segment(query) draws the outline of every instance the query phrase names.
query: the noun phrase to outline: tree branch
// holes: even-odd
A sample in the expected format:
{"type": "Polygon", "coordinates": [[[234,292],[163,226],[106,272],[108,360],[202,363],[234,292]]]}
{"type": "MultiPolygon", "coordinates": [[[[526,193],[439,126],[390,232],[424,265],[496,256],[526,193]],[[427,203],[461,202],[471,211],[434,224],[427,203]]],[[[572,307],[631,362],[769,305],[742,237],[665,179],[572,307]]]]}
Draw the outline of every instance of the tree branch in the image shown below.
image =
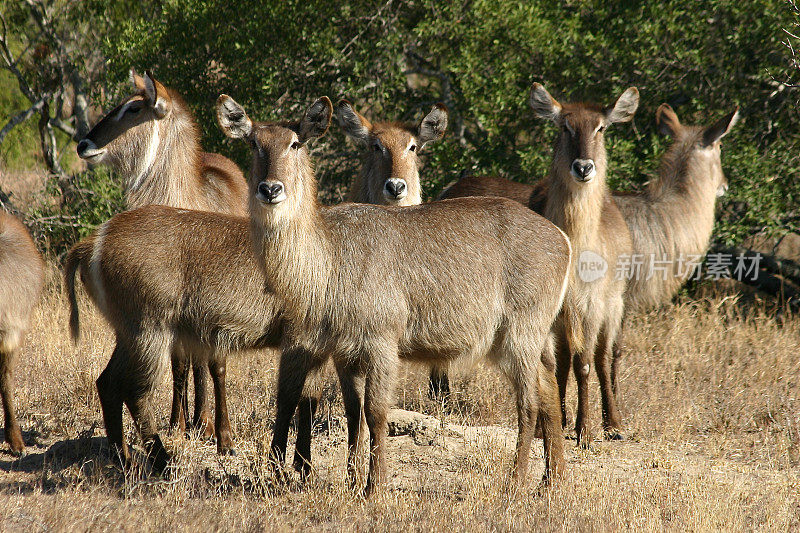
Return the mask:
{"type": "Polygon", "coordinates": [[[40,99],[28,109],[23,111],[12,117],[0,131],[0,144],[2,144],[6,135],[15,127],[23,122],[35,113],[40,112],[42,107],[45,103],[44,99],[40,99]]]}

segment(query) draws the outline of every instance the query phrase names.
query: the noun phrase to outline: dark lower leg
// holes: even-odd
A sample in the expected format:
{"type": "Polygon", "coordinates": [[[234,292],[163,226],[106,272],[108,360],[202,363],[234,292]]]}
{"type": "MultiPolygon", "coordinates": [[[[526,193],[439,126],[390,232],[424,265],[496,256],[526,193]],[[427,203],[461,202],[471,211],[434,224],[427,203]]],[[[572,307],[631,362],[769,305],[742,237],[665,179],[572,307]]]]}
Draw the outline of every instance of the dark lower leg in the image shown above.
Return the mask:
{"type": "MultiPolygon", "coordinates": [[[[208,366],[213,380],[215,395],[215,425],[217,440],[218,453],[223,454],[229,454],[233,452],[233,442],[226,397],[226,367],[224,361],[211,361],[208,366]]],[[[203,375],[205,375],[205,370],[201,368],[203,375]]]]}
{"type": "Polygon", "coordinates": [[[387,417],[389,402],[394,388],[397,357],[397,351],[386,351],[373,356],[382,358],[381,364],[375,364],[370,367],[365,379],[364,412],[366,421],[370,436],[370,455],[369,472],[365,492],[367,496],[374,494],[386,481],[386,439],[388,435],[388,424],[387,417]]]}
{"type": "Polygon", "coordinates": [[[560,416],[558,392],[555,376],[542,368],[539,374],[539,412],[538,421],[542,428],[545,465],[544,481],[548,483],[556,479],[563,474],[565,467],[563,452],[563,431],[560,416]]]}
{"type": "Polygon", "coordinates": [[[314,418],[318,407],[319,397],[315,395],[310,397],[304,395],[300,400],[297,411],[297,435],[293,465],[296,471],[300,473],[302,479],[306,479],[311,472],[311,446],[314,418]]]}
{"type": "Polygon", "coordinates": [[[296,410],[311,363],[311,359],[308,353],[298,350],[290,350],[281,354],[278,373],[277,409],[270,454],[270,459],[278,466],[282,466],[285,460],[289,429],[292,417],[296,410]]]}
{"type": "MultiPolygon", "coordinates": [[[[213,438],[215,435],[215,423],[212,423],[209,398],[209,371],[205,365],[193,361],[192,365],[195,393],[195,407],[193,421],[193,427],[200,432],[201,438],[213,438]]],[[[227,410],[224,417],[227,421],[227,410]]]]}
{"type": "Polygon", "coordinates": [[[113,368],[115,358],[119,357],[120,348],[116,347],[111,360],[96,381],[97,388],[100,401],[107,436],[112,453],[116,454],[122,465],[127,466],[130,462],[130,454],[123,433],[122,411],[124,390],[122,388],[122,384],[113,368]]]}
{"type": "Polygon", "coordinates": [[[563,340],[557,348],[556,371],[557,387],[559,398],[559,403],[561,414],[562,427],[566,425],[567,421],[566,404],[566,393],[567,385],[571,364],[571,355],[563,340]]]}
{"type": "Polygon", "coordinates": [[[157,432],[154,415],[151,406],[148,393],[143,390],[136,390],[129,393],[125,401],[135,424],[141,436],[148,459],[152,465],[154,473],[161,474],[165,472],[170,458],[157,432]]]}
{"type": "Polygon", "coordinates": [[[602,338],[595,353],[595,368],[598,378],[600,386],[603,421],[603,427],[606,433],[612,432],[618,434],[622,428],[621,417],[618,410],[613,390],[610,369],[611,343],[602,338]]]}
{"type": "Polygon", "coordinates": [[[21,454],[24,450],[24,444],[20,428],[17,421],[13,401],[13,389],[12,363],[14,354],[8,353],[0,353],[0,395],[2,399],[4,414],[4,422],[5,440],[9,445],[12,453],[17,454],[21,454]]]}
{"type": "Polygon", "coordinates": [[[537,410],[532,403],[533,398],[526,392],[521,391],[517,391],[518,436],[514,469],[512,476],[512,481],[515,486],[519,487],[523,485],[527,477],[529,459],[537,410]]]}
{"type": "Polygon", "coordinates": [[[173,384],[173,396],[170,420],[170,430],[182,433],[186,432],[186,418],[188,411],[187,395],[188,369],[188,363],[185,358],[179,357],[173,355],[171,362],[172,366],[173,384]]]}
{"type": "Polygon", "coordinates": [[[339,377],[345,411],[347,419],[348,439],[347,475],[351,488],[355,489],[359,482],[359,473],[363,473],[362,461],[361,438],[364,385],[363,377],[353,368],[344,368],[337,365],[337,372],[339,377]]]}
{"type": "Polygon", "coordinates": [[[576,354],[573,358],[573,370],[576,378],[577,386],[578,405],[576,414],[575,429],[579,445],[585,448],[589,446],[591,439],[588,429],[588,412],[589,402],[588,381],[590,369],[589,359],[581,354],[576,354]]]}

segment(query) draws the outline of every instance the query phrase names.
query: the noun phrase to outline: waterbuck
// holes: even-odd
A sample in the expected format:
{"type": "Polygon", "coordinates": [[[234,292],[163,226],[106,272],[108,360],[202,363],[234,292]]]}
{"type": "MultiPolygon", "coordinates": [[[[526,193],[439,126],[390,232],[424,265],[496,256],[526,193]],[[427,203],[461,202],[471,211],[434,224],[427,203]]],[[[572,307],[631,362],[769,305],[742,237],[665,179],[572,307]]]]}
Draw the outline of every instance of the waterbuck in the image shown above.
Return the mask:
{"type": "Polygon", "coordinates": [[[443,136],[447,126],[447,110],[443,104],[436,104],[417,127],[397,122],[371,122],[355,110],[347,100],[341,100],[336,107],[336,115],[340,125],[345,133],[365,147],[361,172],[350,188],[349,200],[354,202],[403,206],[417,205],[422,202],[419,175],[419,151],[429,142],[437,140],[443,136]]]}
{"type": "Polygon", "coordinates": [[[317,184],[303,140],[325,134],[332,114],[332,103],[324,96],[312,104],[297,128],[281,123],[252,123],[243,108],[224,94],[217,100],[220,123],[227,136],[246,140],[254,151],[250,178],[251,234],[265,283],[281,300],[286,327],[278,376],[277,412],[271,454],[279,464],[285,455],[289,425],[308,374],[332,357],[340,380],[348,423],[348,476],[355,482],[362,406],[370,436],[370,466],[365,493],[371,494],[384,482],[388,406],[392,397],[399,360],[448,361],[469,354],[486,356],[500,366],[516,392],[519,432],[514,477],[519,484],[525,479],[537,414],[542,426],[548,480],[563,470],[563,443],[557,387],[552,367],[542,360],[552,360],[550,329],[558,314],[569,280],[571,250],[568,238],[556,226],[517,203],[504,199],[474,198],[437,202],[403,208],[355,204],[321,208],[317,200],[317,184]]]}
{"type": "MultiPolygon", "coordinates": [[[[657,110],[656,121],[660,132],[673,138],[674,142],[662,159],[657,178],[650,182],[646,191],[640,194],[617,194],[614,198],[627,222],[632,237],[634,257],[641,260],[639,269],[630,276],[626,292],[626,314],[655,307],[669,300],[692,273],[686,266],[686,262],[696,261],[707,252],[713,228],[716,199],[727,192],[728,183],[722,169],[721,158],[721,140],[735,124],[738,118],[738,108],[707,127],[683,125],[671,107],[663,103],[657,110]]],[[[615,343],[612,370],[612,384],[617,392],[617,366],[622,353],[622,342],[615,343]]]]}
{"type": "MultiPolygon", "coordinates": [[[[229,159],[219,154],[202,152],[199,130],[191,110],[176,92],[165,87],[148,72],[142,78],[131,69],[130,76],[135,91],[102,118],[76,147],[78,155],[91,164],[106,164],[120,174],[124,182],[127,209],[153,204],[247,216],[246,184],[241,170],[229,159]]],[[[188,417],[187,381],[188,371],[187,357],[174,357],[173,377],[174,381],[171,427],[184,432],[188,417]]],[[[193,425],[209,438],[214,431],[208,404],[208,378],[205,368],[194,365],[195,407],[193,425]]]]}
{"type": "Polygon", "coordinates": [[[5,441],[9,444],[12,454],[22,454],[25,448],[19,425],[16,419],[13,398],[13,370],[16,357],[28,326],[31,313],[39,299],[44,284],[44,263],[29,233],[23,224],[11,215],[0,209],[0,392],[4,413],[4,427],[5,441]]]}
{"type": "MultiPolygon", "coordinates": [[[[74,294],[74,276],[78,270],[90,296],[115,331],[117,345],[108,366],[97,381],[109,439],[124,460],[128,454],[121,432],[122,403],[140,405],[158,381],[165,349],[172,347],[171,356],[174,366],[190,355],[202,364],[210,364],[215,385],[217,446],[220,453],[228,453],[233,445],[225,395],[225,365],[228,354],[240,350],[280,346],[282,328],[279,309],[272,294],[264,292],[263,278],[252,274],[257,271],[246,218],[153,206],[120,214],[99,227],[94,234],[74,247],[66,258],[65,277],[70,298],[72,335],[78,337],[78,309],[74,294]]],[[[305,476],[310,470],[311,421],[317,404],[316,390],[310,389],[299,413],[295,466],[305,476]]],[[[144,418],[144,426],[138,425],[149,449],[156,438],[151,414],[133,415],[144,418]]],[[[392,175],[419,189],[419,175],[414,165],[392,175]]],[[[151,449],[157,468],[164,468],[167,458],[162,446],[151,449]]],[[[378,172],[364,175],[364,181],[383,184],[391,177],[378,172]]],[[[403,155],[392,150],[387,155],[397,158],[403,155]]],[[[440,126],[447,123],[439,117],[440,126]]],[[[434,131],[440,137],[443,131],[434,131]]]]}
{"type": "MultiPolygon", "coordinates": [[[[618,396],[617,371],[622,352],[622,336],[629,314],[657,306],[671,299],[692,272],[678,267],[682,261],[699,258],[707,251],[713,228],[716,200],[727,192],[728,185],[722,169],[720,141],[737,122],[738,108],[708,127],[683,125],[669,105],[663,104],[657,109],[656,120],[659,132],[673,138],[674,142],[662,159],[657,176],[643,193],[614,192],[612,196],[623,215],[631,234],[634,258],[640,262],[636,272],[630,272],[625,295],[625,316],[614,346],[611,374],[613,392],[618,396]],[[662,263],[654,266],[654,260],[662,263]]],[[[546,198],[546,181],[524,184],[497,177],[464,177],[442,193],[441,198],[469,196],[499,196],[513,199],[541,212],[546,198]]]]}
{"type": "MultiPolygon", "coordinates": [[[[345,133],[365,147],[361,172],[350,188],[349,199],[354,202],[401,206],[417,205],[422,202],[418,154],[428,142],[441,139],[447,127],[447,109],[442,103],[437,103],[416,128],[400,122],[371,122],[355,110],[349,102],[342,100],[337,104],[335,112],[339,123],[345,133]]],[[[446,363],[434,363],[429,383],[429,395],[434,399],[446,399],[450,392],[446,363]]]]}
{"type": "MultiPolygon", "coordinates": [[[[587,427],[588,381],[592,360],[599,379],[602,399],[603,424],[606,435],[612,438],[621,438],[622,425],[612,388],[612,347],[620,327],[624,308],[625,276],[616,276],[618,262],[632,253],[631,235],[606,183],[606,157],[604,131],[611,124],[631,120],[638,105],[639,95],[635,87],[627,89],[613,105],[603,109],[592,104],[561,104],[552,97],[541,84],[535,83],[531,89],[530,103],[536,115],[553,121],[559,126],[550,173],[541,186],[547,194],[532,207],[561,228],[570,238],[576,258],[568,292],[565,299],[562,321],[569,320],[583,331],[583,350],[575,350],[567,342],[562,331],[558,338],[557,373],[563,414],[565,418],[565,394],[570,365],[574,369],[578,390],[578,405],[575,428],[579,443],[587,447],[591,439],[587,427]]],[[[504,188],[506,181],[495,178],[471,178],[455,185],[441,196],[448,198],[507,191],[512,198],[519,201],[525,198],[526,186],[520,185],[504,188]]],[[[527,195],[530,202],[532,189],[527,195]]]]}

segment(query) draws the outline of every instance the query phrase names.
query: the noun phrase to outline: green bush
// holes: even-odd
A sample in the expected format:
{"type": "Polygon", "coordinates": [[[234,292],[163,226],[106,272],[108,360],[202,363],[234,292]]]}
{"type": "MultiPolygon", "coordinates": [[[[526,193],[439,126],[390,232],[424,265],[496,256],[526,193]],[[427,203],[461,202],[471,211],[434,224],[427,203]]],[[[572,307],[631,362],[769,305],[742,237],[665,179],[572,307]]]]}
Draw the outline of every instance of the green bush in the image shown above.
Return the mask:
{"type": "Polygon", "coordinates": [[[98,226],[116,214],[125,209],[125,203],[122,186],[110,171],[103,166],[73,175],[67,182],[60,182],[57,177],[48,178],[46,185],[47,196],[30,210],[27,217],[35,237],[47,253],[62,258],[71,245],[89,234],[98,226]]]}

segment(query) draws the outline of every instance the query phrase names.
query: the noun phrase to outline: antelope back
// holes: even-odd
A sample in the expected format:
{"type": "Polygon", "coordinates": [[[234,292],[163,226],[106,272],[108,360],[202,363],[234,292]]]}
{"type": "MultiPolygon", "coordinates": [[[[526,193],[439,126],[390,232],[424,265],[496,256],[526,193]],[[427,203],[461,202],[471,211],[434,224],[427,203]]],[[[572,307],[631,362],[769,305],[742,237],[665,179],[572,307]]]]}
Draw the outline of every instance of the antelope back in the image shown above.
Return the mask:
{"type": "Polygon", "coordinates": [[[447,126],[447,108],[442,104],[436,104],[417,126],[396,122],[372,122],[356,111],[348,101],[342,100],[336,105],[336,117],[345,134],[358,142],[364,149],[362,172],[352,186],[349,199],[356,202],[402,206],[421,204],[421,188],[419,174],[419,153],[428,142],[441,139],[447,126]]]}

